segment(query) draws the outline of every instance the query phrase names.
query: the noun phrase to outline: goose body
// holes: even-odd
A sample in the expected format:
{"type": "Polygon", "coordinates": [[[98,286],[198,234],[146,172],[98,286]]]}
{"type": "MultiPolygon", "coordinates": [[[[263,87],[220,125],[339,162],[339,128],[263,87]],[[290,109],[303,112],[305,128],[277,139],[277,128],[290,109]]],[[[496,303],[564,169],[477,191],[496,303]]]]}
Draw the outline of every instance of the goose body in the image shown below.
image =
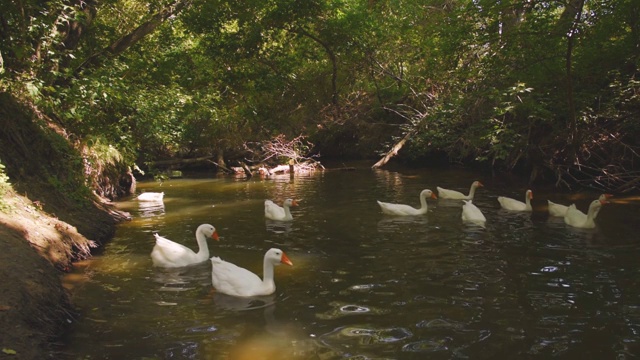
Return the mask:
{"type": "Polygon", "coordinates": [[[599,212],[601,208],[608,201],[599,199],[591,202],[587,214],[585,214],[576,208],[575,204],[570,205],[564,217],[565,223],[571,226],[578,228],[594,228],[596,225],[594,220],[599,212]]]}
{"type": "Polygon", "coordinates": [[[569,207],[564,205],[555,203],[549,200],[548,201],[548,211],[550,216],[557,217],[564,217],[569,207]]]}
{"type": "Polygon", "coordinates": [[[215,240],[219,240],[215,227],[209,224],[202,224],[197,229],[195,233],[199,249],[197,253],[183,245],[163,237],[155,233],[156,242],[151,254],[152,261],[154,266],[163,267],[182,267],[192,265],[206,261],[209,257],[209,251],[206,238],[210,237],[215,240]]]}
{"type": "Polygon", "coordinates": [[[476,205],[472,203],[472,200],[463,200],[464,204],[462,207],[462,220],[466,222],[472,222],[483,226],[486,222],[486,218],[481,211],[476,205]]]}
{"type": "Polygon", "coordinates": [[[471,185],[470,189],[468,194],[466,195],[458,191],[448,189],[439,187],[437,187],[438,195],[442,199],[466,200],[473,200],[475,192],[478,187],[483,187],[483,184],[479,181],[474,181],[471,185]]]}
{"type": "Polygon", "coordinates": [[[260,296],[273,294],[276,288],[274,278],[274,267],[283,263],[291,266],[292,262],[288,258],[286,254],[280,249],[272,248],[265,253],[263,261],[263,278],[246,269],[229,262],[222,260],[218,257],[211,257],[212,267],[212,285],[218,292],[233,296],[242,297],[260,296]]]}
{"type": "Polygon", "coordinates": [[[532,207],[530,201],[533,197],[532,190],[527,190],[525,194],[525,203],[508,197],[504,197],[500,196],[497,199],[503,209],[513,211],[532,211],[532,207]]]}
{"type": "Polygon", "coordinates": [[[137,198],[137,200],[142,201],[156,201],[158,202],[163,201],[164,193],[165,192],[145,192],[140,194],[137,198]]]}
{"type": "MultiPolygon", "coordinates": [[[[553,203],[552,201],[548,200],[548,211],[550,216],[557,217],[564,217],[569,207],[561,204],[553,203]]],[[[598,200],[601,200],[608,201],[606,200],[613,196],[609,194],[601,194],[598,200]]]]}
{"type": "Polygon", "coordinates": [[[391,215],[403,216],[418,215],[426,214],[428,207],[426,199],[428,197],[435,199],[438,197],[430,190],[426,189],[421,191],[420,196],[420,200],[421,208],[415,208],[411,206],[403,204],[397,204],[389,203],[378,201],[377,202],[381,209],[384,214],[391,215]]]}
{"type": "Polygon", "coordinates": [[[292,206],[296,206],[298,205],[296,201],[292,199],[286,199],[284,202],[282,207],[276,204],[270,200],[265,200],[264,207],[265,205],[265,216],[267,219],[285,221],[289,221],[293,220],[292,213],[291,215],[290,208],[292,206]]]}

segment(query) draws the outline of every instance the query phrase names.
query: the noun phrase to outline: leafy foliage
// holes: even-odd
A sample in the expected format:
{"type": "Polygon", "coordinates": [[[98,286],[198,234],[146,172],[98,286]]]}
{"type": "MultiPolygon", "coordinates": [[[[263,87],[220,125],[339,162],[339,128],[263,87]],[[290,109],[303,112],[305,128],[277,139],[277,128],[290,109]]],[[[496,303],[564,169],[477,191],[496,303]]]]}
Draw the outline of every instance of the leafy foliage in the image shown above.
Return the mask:
{"type": "Polygon", "coordinates": [[[5,202],[4,198],[7,192],[11,190],[11,185],[9,181],[9,177],[5,174],[5,166],[0,162],[0,211],[6,212],[9,208],[9,205],[5,202]]]}
{"type": "MultiPolygon", "coordinates": [[[[282,135],[292,138],[301,134],[314,143],[317,152],[339,156],[375,156],[409,134],[410,140],[400,155],[411,161],[444,155],[452,162],[479,162],[501,169],[554,177],[561,183],[623,189],[637,168],[638,67],[640,63],[640,4],[632,0],[616,0],[549,2],[439,0],[367,2],[346,0],[276,1],[176,0],[80,2],[30,0],[11,3],[0,19],[7,30],[0,34],[0,88],[31,100],[60,123],[80,145],[95,140],[118,151],[118,164],[141,165],[160,159],[220,155],[238,159],[247,155],[245,144],[267,142],[282,135]],[[596,169],[610,163],[616,171],[584,171],[586,164],[596,169]]],[[[90,160],[92,164],[111,164],[109,152],[96,151],[105,161],[90,160]]]]}

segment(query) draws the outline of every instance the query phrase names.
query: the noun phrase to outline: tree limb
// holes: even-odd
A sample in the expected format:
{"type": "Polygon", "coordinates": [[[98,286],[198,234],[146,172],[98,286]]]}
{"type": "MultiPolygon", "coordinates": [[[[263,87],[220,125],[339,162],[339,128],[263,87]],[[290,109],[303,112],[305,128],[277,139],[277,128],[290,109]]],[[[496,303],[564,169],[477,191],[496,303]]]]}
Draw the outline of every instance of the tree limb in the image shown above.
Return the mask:
{"type": "Polygon", "coordinates": [[[92,55],[88,58],[79,66],[74,71],[73,77],[78,77],[81,72],[87,69],[99,66],[104,58],[120,55],[124,51],[136,44],[146,36],[155,30],[165,21],[170,17],[175,15],[192,4],[192,0],[175,0],[153,15],[148,21],[139,26],[128,34],[122,37],[106,48],[92,55]]]}
{"type": "Polygon", "coordinates": [[[404,145],[416,132],[415,128],[410,131],[397,143],[393,146],[391,150],[387,152],[385,156],[372,166],[373,169],[379,168],[383,166],[393,157],[397,154],[404,145]]]}

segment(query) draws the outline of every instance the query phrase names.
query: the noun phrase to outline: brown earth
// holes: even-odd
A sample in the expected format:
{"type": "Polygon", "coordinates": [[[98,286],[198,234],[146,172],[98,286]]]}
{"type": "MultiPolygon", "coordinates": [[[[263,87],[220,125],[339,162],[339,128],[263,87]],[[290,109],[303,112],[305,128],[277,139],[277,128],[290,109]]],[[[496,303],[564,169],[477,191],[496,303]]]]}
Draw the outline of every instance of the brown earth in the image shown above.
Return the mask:
{"type": "Polygon", "coordinates": [[[49,122],[27,105],[22,104],[6,93],[0,93],[0,163],[5,166],[10,185],[0,182],[0,359],[61,359],[61,354],[55,354],[55,345],[75,316],[67,293],[61,284],[61,277],[72,265],[73,261],[91,256],[92,247],[96,249],[113,236],[116,224],[128,216],[115,210],[106,201],[88,192],[74,193],[74,189],[81,189],[81,184],[73,186],[73,169],[69,165],[78,155],[67,138],[51,127],[49,122]],[[85,194],[83,199],[78,199],[78,194],[85,194]]]}
{"type": "Polygon", "coordinates": [[[0,212],[0,301],[0,358],[27,359],[59,359],[54,350],[56,340],[74,320],[73,309],[66,292],[61,283],[61,277],[75,259],[90,256],[90,247],[94,247],[111,237],[117,221],[97,206],[91,210],[85,210],[85,214],[82,218],[86,229],[94,228],[91,235],[82,236],[75,227],[43,212],[38,206],[25,197],[12,193],[4,200],[5,211],[0,212]],[[100,240],[93,241],[87,237],[100,240]]]}
{"type": "Polygon", "coordinates": [[[67,251],[66,247],[61,239],[62,235],[56,230],[56,226],[66,226],[57,220],[42,214],[26,198],[14,196],[4,205],[9,208],[6,213],[0,213],[0,293],[4,294],[0,299],[0,346],[2,351],[0,357],[13,357],[21,359],[39,359],[46,358],[50,339],[63,329],[65,322],[70,316],[71,308],[66,295],[60,283],[61,272],[54,267],[56,263],[48,259],[50,253],[54,258],[67,251]]]}

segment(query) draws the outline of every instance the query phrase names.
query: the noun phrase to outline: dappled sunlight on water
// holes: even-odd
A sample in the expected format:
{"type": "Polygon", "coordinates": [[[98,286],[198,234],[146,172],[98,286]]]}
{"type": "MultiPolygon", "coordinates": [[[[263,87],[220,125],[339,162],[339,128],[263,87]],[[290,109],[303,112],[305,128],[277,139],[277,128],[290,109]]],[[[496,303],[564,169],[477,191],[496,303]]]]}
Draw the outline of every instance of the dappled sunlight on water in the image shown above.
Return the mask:
{"type": "Polygon", "coordinates": [[[533,213],[501,211],[496,197],[522,195],[525,185],[506,186],[500,180],[461,170],[410,169],[399,171],[362,169],[354,171],[331,171],[293,178],[287,175],[251,179],[218,177],[139,183],[139,191],[165,191],[163,204],[143,204],[131,199],[117,205],[132,214],[133,220],[119,225],[115,237],[98,257],[78,263],[65,280],[80,313],[62,351],[72,358],[254,359],[257,352],[267,359],[322,359],[595,358],[623,358],[640,356],[640,268],[636,265],[640,254],[639,223],[635,220],[640,209],[639,199],[620,197],[602,209],[595,229],[578,229],[567,226],[561,218],[547,217],[546,199],[567,203],[574,202],[582,209],[599,194],[549,194],[534,188],[533,213]],[[221,241],[207,241],[211,253],[261,275],[263,254],[269,247],[283,248],[294,265],[275,267],[276,294],[243,300],[212,291],[210,261],[180,269],[153,268],[149,255],[153,247],[155,232],[197,251],[194,229],[204,222],[216,226],[221,241]],[[474,202],[488,219],[484,227],[461,221],[462,201],[429,199],[426,215],[403,217],[382,215],[376,200],[419,206],[419,191],[440,186],[467,192],[472,180],[481,180],[486,186],[477,190],[474,202]],[[270,199],[279,204],[291,197],[301,204],[291,209],[294,221],[281,222],[264,219],[264,199],[270,199]]]}

